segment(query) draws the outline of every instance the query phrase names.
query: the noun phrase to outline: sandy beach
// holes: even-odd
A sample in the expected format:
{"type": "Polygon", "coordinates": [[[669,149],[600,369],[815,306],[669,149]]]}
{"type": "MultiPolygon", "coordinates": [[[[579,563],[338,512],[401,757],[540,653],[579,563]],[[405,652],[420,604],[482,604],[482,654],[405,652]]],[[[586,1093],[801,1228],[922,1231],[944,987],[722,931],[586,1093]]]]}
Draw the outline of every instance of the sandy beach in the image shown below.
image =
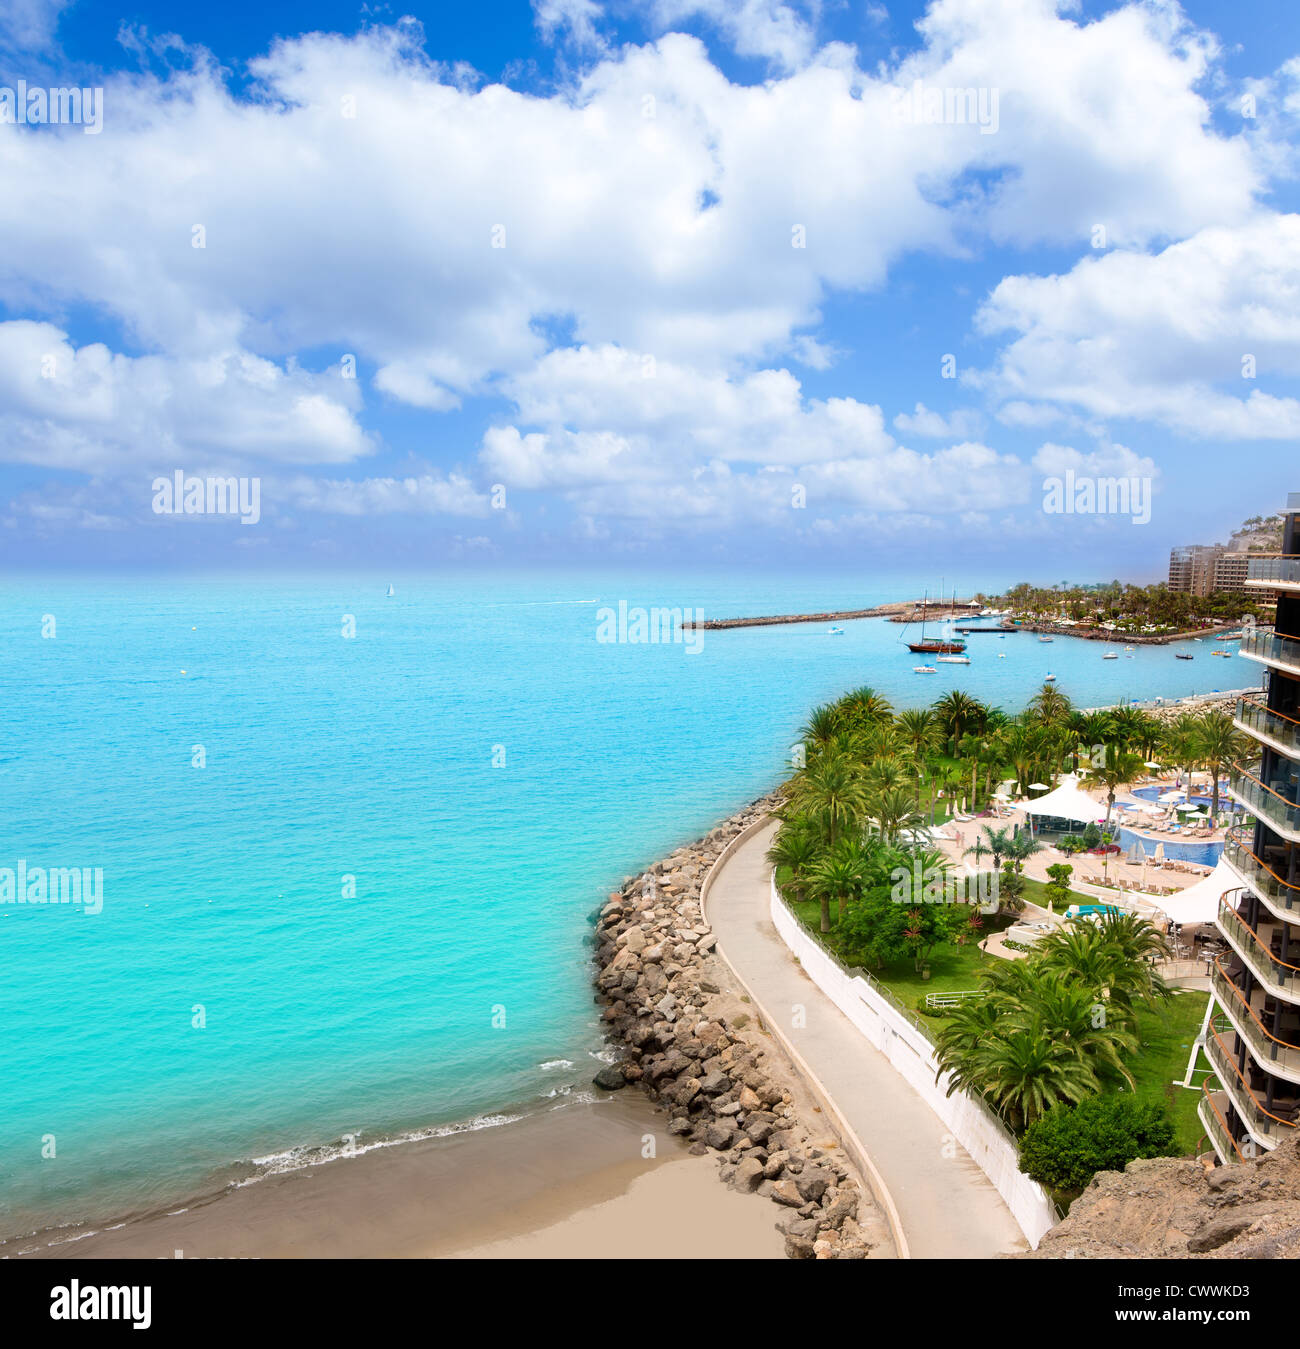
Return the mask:
{"type": "Polygon", "coordinates": [[[79,1258],[253,1258],[583,1257],[588,1258],[783,1258],[773,1207],[720,1185],[714,1159],[688,1156],[684,1143],[666,1133],[667,1116],[630,1091],[593,1103],[575,1103],[497,1127],[396,1145],[219,1192],[172,1211],[138,1216],[111,1230],[66,1229],[0,1242],[0,1256],[79,1258]],[[655,1156],[642,1157],[651,1142],[655,1156]]]}

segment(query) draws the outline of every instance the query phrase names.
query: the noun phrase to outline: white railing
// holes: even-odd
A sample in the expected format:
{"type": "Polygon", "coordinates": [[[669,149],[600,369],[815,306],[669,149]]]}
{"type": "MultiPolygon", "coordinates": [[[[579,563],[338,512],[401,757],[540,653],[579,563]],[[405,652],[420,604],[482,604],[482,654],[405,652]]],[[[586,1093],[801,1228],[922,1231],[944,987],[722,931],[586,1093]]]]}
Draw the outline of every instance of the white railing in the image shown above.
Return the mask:
{"type": "Polygon", "coordinates": [[[990,1180],[1031,1245],[1036,1248],[1044,1234],[1058,1222],[1057,1210],[1044,1189],[1019,1170],[1019,1154],[1015,1139],[985,1103],[960,1090],[946,1096],[949,1075],[939,1073],[928,1031],[916,1016],[865,972],[848,972],[802,925],[782,899],[772,874],[770,885],[770,911],[776,930],[812,980],[915,1090],[990,1180]]]}
{"type": "Polygon", "coordinates": [[[985,996],[984,990],[953,990],[953,991],[930,993],[926,994],[925,1001],[926,1007],[937,1010],[958,1006],[963,1000],[985,996]]]}

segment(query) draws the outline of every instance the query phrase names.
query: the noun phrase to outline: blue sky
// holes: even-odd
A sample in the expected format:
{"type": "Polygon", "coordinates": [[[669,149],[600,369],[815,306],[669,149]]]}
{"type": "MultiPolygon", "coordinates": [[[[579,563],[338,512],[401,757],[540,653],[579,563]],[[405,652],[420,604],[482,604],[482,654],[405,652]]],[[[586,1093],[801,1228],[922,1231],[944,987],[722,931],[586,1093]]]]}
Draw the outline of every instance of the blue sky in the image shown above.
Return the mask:
{"type": "Polygon", "coordinates": [[[451,7],[271,3],[249,7],[14,0],[0,20],[0,119],[5,88],[102,87],[102,126],[0,125],[0,559],[8,567],[281,568],[479,564],[943,571],[946,575],[1158,579],[1171,544],[1211,540],[1300,487],[1300,233],[1295,172],[1300,102],[1300,10],[1271,3],[1054,4],[1049,0],[799,5],[773,0],[561,0],[451,7]],[[1150,519],[1045,514],[1044,481],[1070,471],[1078,478],[1126,477],[1152,486],[1150,519]],[[159,512],[155,481],[175,475],[258,480],[259,519],[159,512]],[[969,89],[982,127],[958,119],[951,95],[969,89]]]}

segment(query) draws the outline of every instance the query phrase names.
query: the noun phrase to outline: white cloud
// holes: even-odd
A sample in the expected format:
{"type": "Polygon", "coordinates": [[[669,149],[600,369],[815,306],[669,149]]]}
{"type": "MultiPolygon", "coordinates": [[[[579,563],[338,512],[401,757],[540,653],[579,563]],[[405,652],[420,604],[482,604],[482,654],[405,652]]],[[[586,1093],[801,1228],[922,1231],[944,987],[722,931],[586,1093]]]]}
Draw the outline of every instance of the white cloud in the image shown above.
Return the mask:
{"type": "Polygon", "coordinates": [[[75,348],[64,331],[48,323],[19,320],[0,323],[0,460],[74,469],[96,474],[177,463],[179,456],[215,464],[237,457],[301,464],[346,462],[368,451],[369,443],[353,415],[360,402],[354,382],[275,363],[239,350],[220,351],[204,358],[128,357],[97,343],[75,348]]]}
{"type": "Polygon", "coordinates": [[[1300,215],[1261,214],[1242,226],[1209,228],[1154,255],[1122,251],[1082,261],[1067,274],[1047,277],[1017,276],[1003,280],[977,316],[977,327],[987,335],[1014,333],[992,370],[975,375],[972,381],[1013,404],[1008,420],[1023,425],[1049,422],[1060,409],[1099,418],[1133,418],[1157,422],[1193,436],[1245,439],[1282,439],[1300,437],[1300,401],[1259,387],[1271,377],[1300,377],[1300,215]],[[1242,378],[1250,360],[1255,377],[1242,378]]]}
{"type": "Polygon", "coordinates": [[[903,433],[929,438],[963,439],[973,437],[978,431],[981,420],[980,415],[974,409],[956,409],[946,417],[929,409],[922,403],[918,402],[913,413],[899,413],[894,419],[893,426],[903,433]]]}
{"type": "Polygon", "coordinates": [[[0,48],[29,52],[42,52],[49,46],[53,39],[62,12],[73,0],[5,0],[4,8],[0,10],[0,48]]]}

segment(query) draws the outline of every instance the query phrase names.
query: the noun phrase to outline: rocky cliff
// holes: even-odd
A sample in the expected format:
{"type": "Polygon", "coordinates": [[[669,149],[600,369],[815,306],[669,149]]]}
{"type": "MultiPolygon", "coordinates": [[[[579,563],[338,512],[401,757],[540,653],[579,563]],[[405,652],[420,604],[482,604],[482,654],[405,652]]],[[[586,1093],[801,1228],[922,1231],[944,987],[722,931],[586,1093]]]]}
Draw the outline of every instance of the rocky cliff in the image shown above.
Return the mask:
{"type": "Polygon", "coordinates": [[[1045,1237],[1037,1250],[1012,1259],[1100,1258],[1220,1258],[1275,1259],[1300,1257],[1300,1141],[1290,1140],[1256,1160],[1209,1170],[1201,1162],[1183,1159],[1136,1160],[1122,1172],[1100,1172],[1072,1207],[1069,1216],[1045,1237]]]}

